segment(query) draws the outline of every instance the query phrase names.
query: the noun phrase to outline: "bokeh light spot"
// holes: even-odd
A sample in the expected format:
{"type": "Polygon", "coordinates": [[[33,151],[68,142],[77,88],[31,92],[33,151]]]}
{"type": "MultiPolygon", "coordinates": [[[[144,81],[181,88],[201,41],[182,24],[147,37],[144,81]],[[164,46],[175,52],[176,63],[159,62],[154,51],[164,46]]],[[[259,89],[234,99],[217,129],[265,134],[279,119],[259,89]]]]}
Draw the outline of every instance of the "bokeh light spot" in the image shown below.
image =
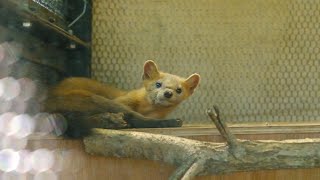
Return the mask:
{"type": "Polygon", "coordinates": [[[27,102],[22,100],[18,98],[16,98],[10,101],[7,101],[12,103],[12,105],[10,109],[11,112],[15,112],[16,113],[21,114],[25,113],[28,105],[27,102]]]}
{"type": "Polygon", "coordinates": [[[12,119],[16,116],[16,114],[12,112],[7,112],[0,115],[0,133],[5,134],[3,135],[8,135],[13,134],[15,130],[14,129],[10,129],[10,123],[12,119]]]}
{"type": "Polygon", "coordinates": [[[19,59],[19,55],[20,55],[23,48],[23,45],[19,43],[17,43],[13,41],[14,42],[6,43],[2,43],[1,46],[3,47],[5,55],[4,61],[6,61],[6,64],[10,65],[18,61],[19,59]]]}
{"type": "Polygon", "coordinates": [[[65,117],[60,114],[53,114],[43,113],[39,113],[34,117],[36,124],[36,128],[35,132],[39,133],[41,135],[45,135],[53,132],[54,134],[58,136],[63,135],[67,128],[67,123],[65,117]]]}
{"type": "Polygon", "coordinates": [[[21,138],[27,137],[29,135],[33,133],[35,127],[35,123],[33,119],[33,118],[26,114],[20,114],[22,115],[18,115],[13,118],[10,123],[10,128],[16,137],[21,138]]]}
{"type": "Polygon", "coordinates": [[[28,100],[34,96],[36,92],[36,86],[35,84],[31,79],[27,78],[20,78],[22,79],[18,79],[18,81],[23,90],[20,93],[19,98],[22,98],[20,99],[26,101],[28,100]]]}
{"type": "Polygon", "coordinates": [[[34,180],[57,180],[58,178],[56,174],[52,171],[48,170],[50,171],[46,171],[38,173],[34,176],[34,180]]]}
{"type": "Polygon", "coordinates": [[[46,113],[39,113],[35,115],[34,118],[36,122],[36,127],[35,132],[36,132],[40,135],[46,135],[52,132],[53,128],[53,127],[50,122],[50,114],[46,113]]]}
{"type": "Polygon", "coordinates": [[[37,172],[41,172],[49,170],[53,165],[54,163],[54,156],[52,152],[46,149],[39,149],[33,152],[32,151],[31,158],[31,163],[33,170],[35,170],[37,172]]]}
{"type": "Polygon", "coordinates": [[[50,124],[52,125],[53,129],[55,135],[60,136],[64,134],[67,128],[67,123],[65,117],[60,114],[51,114],[49,117],[50,124]]]}
{"type": "Polygon", "coordinates": [[[27,150],[22,150],[18,152],[20,157],[19,165],[17,166],[16,171],[17,172],[21,173],[25,173],[29,172],[32,168],[31,163],[31,153],[27,150]]]}
{"type": "Polygon", "coordinates": [[[0,79],[0,94],[2,98],[8,101],[13,99],[19,95],[21,88],[20,90],[20,85],[18,81],[11,77],[7,77],[0,79]]]}
{"type": "Polygon", "coordinates": [[[0,170],[5,171],[3,172],[8,172],[12,171],[16,169],[19,163],[20,159],[19,154],[11,149],[4,149],[0,151],[0,170]]]}

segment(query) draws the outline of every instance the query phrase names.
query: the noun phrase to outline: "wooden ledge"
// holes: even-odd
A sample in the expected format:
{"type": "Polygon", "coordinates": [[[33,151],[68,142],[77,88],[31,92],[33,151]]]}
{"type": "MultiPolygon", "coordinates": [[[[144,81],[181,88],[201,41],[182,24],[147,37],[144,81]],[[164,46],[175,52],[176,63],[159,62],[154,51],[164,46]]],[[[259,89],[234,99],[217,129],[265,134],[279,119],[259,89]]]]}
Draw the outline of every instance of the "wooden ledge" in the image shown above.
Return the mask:
{"type": "MultiPolygon", "coordinates": [[[[232,133],[236,135],[272,134],[283,134],[316,133],[320,133],[320,122],[314,122],[310,123],[258,123],[236,124],[230,124],[228,125],[232,133]]],[[[187,125],[180,128],[159,128],[149,129],[151,128],[143,129],[126,129],[126,131],[130,131],[134,130],[135,131],[153,133],[157,134],[161,134],[184,137],[185,136],[193,136],[220,135],[220,134],[214,125],[187,125]]]]}
{"type": "MultiPolygon", "coordinates": [[[[270,134],[268,135],[275,134],[311,134],[320,133],[320,122],[314,122],[310,123],[259,123],[237,124],[229,124],[230,129],[233,134],[238,135],[261,135],[270,134]]],[[[125,129],[122,131],[134,131],[151,133],[183,137],[194,136],[220,136],[218,130],[212,125],[186,125],[180,128],[153,128],[131,129],[125,129]]],[[[63,137],[59,137],[52,135],[48,135],[34,134],[29,136],[29,140],[46,140],[63,139],[63,137]]]]}

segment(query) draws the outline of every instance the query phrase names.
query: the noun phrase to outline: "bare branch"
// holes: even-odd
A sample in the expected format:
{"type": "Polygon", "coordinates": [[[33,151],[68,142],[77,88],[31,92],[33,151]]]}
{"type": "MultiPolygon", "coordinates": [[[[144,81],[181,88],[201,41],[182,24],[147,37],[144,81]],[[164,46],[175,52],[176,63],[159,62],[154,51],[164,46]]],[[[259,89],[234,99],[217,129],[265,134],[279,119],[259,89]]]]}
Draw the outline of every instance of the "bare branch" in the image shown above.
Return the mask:
{"type": "Polygon", "coordinates": [[[202,170],[203,172],[204,166],[203,168],[203,163],[202,161],[198,161],[194,163],[193,163],[186,173],[185,173],[181,179],[182,180],[188,180],[192,179],[197,176],[201,173],[202,170]]]}
{"type": "Polygon", "coordinates": [[[192,159],[190,160],[176,169],[176,170],[169,178],[169,180],[174,180],[181,179],[195,162],[195,161],[196,160],[192,159]]]}
{"type": "Polygon", "coordinates": [[[219,131],[222,136],[227,142],[231,148],[236,148],[238,145],[237,139],[235,137],[230,131],[228,127],[225,122],[220,118],[220,114],[219,110],[217,106],[213,106],[213,111],[212,109],[208,109],[207,112],[207,114],[211,120],[215,125],[216,127],[219,131]]]}
{"type": "Polygon", "coordinates": [[[174,165],[178,167],[176,171],[170,176],[170,180],[182,179],[187,180],[199,175],[219,174],[242,171],[288,168],[309,168],[320,167],[320,139],[289,140],[283,141],[256,141],[238,140],[230,131],[228,127],[220,117],[219,110],[215,105],[212,110],[208,108],[207,114],[214,123],[221,134],[226,140],[228,144],[204,142],[182,138],[169,136],[138,132],[101,129],[93,129],[90,135],[83,139],[87,153],[107,156],[124,157],[153,160],[160,161],[174,165]]]}
{"type": "Polygon", "coordinates": [[[246,171],[287,168],[309,168],[320,167],[320,139],[287,140],[285,141],[253,141],[237,140],[239,146],[244,148],[235,149],[231,155],[228,146],[223,143],[218,143],[202,142],[183,138],[139,132],[133,132],[116,130],[98,129],[94,129],[89,137],[84,138],[85,149],[88,153],[107,156],[124,157],[153,160],[160,161],[177,166],[178,168],[170,179],[190,178],[200,175],[204,175],[228,173],[242,171],[246,171]],[[246,153],[241,152],[244,149],[246,153]]]}

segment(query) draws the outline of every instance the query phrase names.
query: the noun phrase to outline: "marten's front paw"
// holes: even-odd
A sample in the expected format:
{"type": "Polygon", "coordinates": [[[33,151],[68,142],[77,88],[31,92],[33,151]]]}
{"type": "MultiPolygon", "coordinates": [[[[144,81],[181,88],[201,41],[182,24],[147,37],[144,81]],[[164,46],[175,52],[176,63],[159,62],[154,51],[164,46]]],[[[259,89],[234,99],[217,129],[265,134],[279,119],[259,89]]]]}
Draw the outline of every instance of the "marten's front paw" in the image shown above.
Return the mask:
{"type": "Polygon", "coordinates": [[[162,125],[164,127],[181,127],[183,125],[183,121],[180,119],[170,119],[166,120],[163,120],[162,125]]]}
{"type": "Polygon", "coordinates": [[[181,127],[183,123],[183,121],[179,119],[149,119],[145,120],[139,119],[133,119],[126,117],[128,118],[124,119],[129,125],[130,127],[135,128],[159,128],[176,127],[181,127]]]}

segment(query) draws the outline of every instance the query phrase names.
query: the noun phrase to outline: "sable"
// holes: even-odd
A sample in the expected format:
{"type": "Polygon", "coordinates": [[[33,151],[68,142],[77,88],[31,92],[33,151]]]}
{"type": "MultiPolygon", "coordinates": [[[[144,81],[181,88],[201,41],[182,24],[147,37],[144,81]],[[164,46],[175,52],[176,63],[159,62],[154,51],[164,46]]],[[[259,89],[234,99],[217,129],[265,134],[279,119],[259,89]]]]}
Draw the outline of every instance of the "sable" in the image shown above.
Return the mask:
{"type": "Polygon", "coordinates": [[[231,172],[261,170],[269,169],[306,168],[320,167],[320,139],[307,139],[276,141],[270,140],[259,141],[239,140],[234,137],[224,122],[220,118],[218,109],[216,107],[207,111],[210,118],[214,121],[223,137],[227,140],[227,143],[219,143],[203,142],[177,137],[138,132],[121,131],[117,130],[94,129],[89,137],[84,138],[85,149],[87,153],[107,156],[124,157],[160,161],[177,166],[177,170],[171,175],[170,179],[191,179],[196,176],[203,175],[231,173],[231,172]]]}

